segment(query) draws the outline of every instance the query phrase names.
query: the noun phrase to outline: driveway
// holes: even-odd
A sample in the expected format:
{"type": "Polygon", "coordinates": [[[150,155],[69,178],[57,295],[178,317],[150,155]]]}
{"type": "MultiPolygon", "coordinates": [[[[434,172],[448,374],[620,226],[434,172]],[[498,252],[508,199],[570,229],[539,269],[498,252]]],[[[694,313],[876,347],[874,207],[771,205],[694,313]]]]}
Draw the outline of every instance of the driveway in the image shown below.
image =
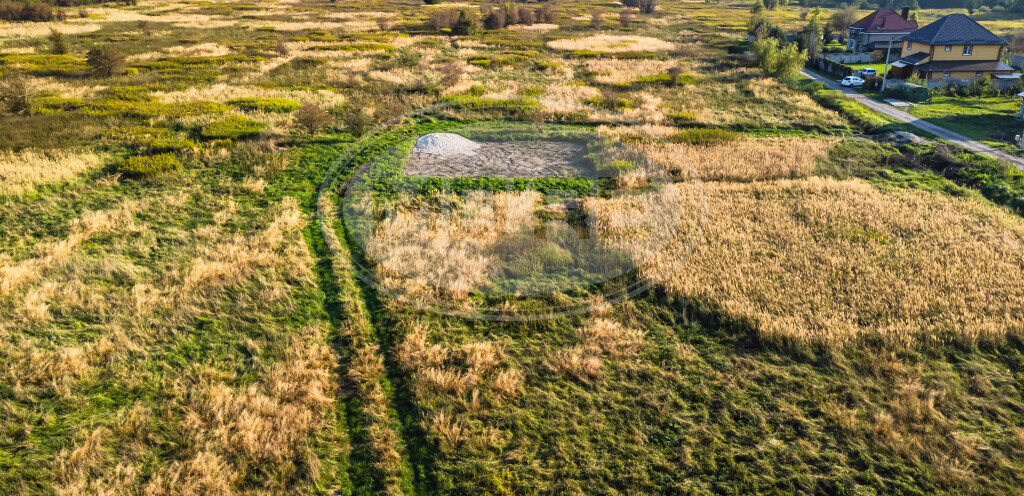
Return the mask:
{"type": "Polygon", "coordinates": [[[804,76],[823,83],[827,88],[836,90],[857,101],[877,112],[925,131],[971,151],[998,159],[1024,170],[1024,159],[1009,154],[998,149],[914,116],[888,104],[874,100],[853,89],[844,87],[838,82],[808,71],[803,71],[804,76]]]}

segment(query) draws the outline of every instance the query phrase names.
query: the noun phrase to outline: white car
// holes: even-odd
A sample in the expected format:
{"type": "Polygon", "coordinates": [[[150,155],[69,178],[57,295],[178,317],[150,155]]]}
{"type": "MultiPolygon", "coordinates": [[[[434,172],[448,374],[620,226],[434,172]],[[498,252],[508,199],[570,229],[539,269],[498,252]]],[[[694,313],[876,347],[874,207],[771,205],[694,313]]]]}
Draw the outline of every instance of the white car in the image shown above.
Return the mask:
{"type": "Polygon", "coordinates": [[[863,85],[865,81],[861,78],[856,76],[846,76],[841,82],[842,86],[853,87],[858,87],[863,85]]]}

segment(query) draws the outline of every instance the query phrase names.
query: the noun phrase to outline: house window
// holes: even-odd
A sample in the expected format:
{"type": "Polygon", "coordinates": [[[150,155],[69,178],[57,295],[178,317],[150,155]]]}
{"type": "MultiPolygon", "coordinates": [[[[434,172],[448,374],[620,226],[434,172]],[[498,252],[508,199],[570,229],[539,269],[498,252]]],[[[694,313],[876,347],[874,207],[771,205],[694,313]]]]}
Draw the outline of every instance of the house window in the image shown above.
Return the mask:
{"type": "Polygon", "coordinates": [[[943,77],[945,78],[949,78],[951,74],[950,71],[946,71],[943,73],[943,77]]]}
{"type": "Polygon", "coordinates": [[[963,54],[964,56],[968,56],[972,55],[973,50],[973,46],[971,45],[965,45],[963,50],[963,54]]]}
{"type": "Polygon", "coordinates": [[[913,43],[908,41],[907,44],[907,49],[909,50],[913,48],[913,43]]]}
{"type": "Polygon", "coordinates": [[[975,75],[975,77],[982,77],[983,73],[982,71],[977,71],[975,75]]]}
{"type": "Polygon", "coordinates": [[[952,45],[945,45],[945,51],[948,52],[952,51],[952,45]]]}

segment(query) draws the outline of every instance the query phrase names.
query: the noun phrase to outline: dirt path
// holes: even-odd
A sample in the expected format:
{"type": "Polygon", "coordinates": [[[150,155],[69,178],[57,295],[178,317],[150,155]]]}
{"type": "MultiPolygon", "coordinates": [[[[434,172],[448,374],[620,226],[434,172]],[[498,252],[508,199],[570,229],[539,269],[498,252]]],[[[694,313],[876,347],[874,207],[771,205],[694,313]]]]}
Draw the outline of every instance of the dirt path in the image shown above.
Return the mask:
{"type": "Polygon", "coordinates": [[[877,112],[897,120],[911,125],[971,151],[992,157],[1003,161],[1015,166],[1020,169],[1024,169],[1024,159],[1011,155],[996,148],[919,118],[885,103],[874,100],[850,88],[843,87],[840,83],[808,71],[803,71],[804,76],[823,83],[827,88],[836,90],[857,101],[877,112]]]}

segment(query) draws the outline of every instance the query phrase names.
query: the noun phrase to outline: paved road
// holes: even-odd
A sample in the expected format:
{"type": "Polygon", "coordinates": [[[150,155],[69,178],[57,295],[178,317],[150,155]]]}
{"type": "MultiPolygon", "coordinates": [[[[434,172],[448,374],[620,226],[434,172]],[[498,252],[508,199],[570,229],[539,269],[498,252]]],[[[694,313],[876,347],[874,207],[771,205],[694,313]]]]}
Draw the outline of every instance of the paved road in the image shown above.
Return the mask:
{"type": "Polygon", "coordinates": [[[918,128],[971,151],[986,155],[1009,163],[1024,170],[1024,159],[1009,154],[998,149],[914,116],[888,104],[874,100],[850,88],[844,87],[838,82],[807,71],[803,71],[803,76],[822,82],[827,88],[839,91],[875,111],[918,128]]]}

